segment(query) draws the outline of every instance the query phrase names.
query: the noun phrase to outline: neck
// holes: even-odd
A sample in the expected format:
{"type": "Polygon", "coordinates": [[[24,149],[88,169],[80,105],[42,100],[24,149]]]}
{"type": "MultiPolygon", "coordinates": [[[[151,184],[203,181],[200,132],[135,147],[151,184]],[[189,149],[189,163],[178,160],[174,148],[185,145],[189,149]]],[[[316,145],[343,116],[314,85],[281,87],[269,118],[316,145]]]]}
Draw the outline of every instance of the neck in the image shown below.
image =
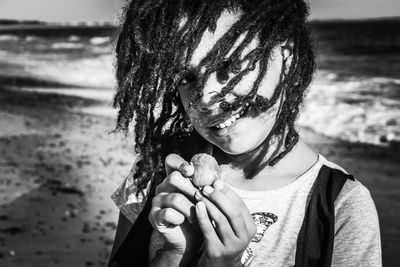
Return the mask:
{"type": "Polygon", "coordinates": [[[272,136],[267,138],[261,145],[249,152],[237,155],[228,154],[218,148],[214,146],[213,156],[216,158],[220,165],[225,166],[242,173],[244,178],[251,179],[258,175],[258,173],[265,169],[272,168],[268,164],[280,153],[284,150],[284,144],[286,133],[285,133],[280,136],[276,137],[272,136]]]}
{"type": "Polygon", "coordinates": [[[298,141],[291,151],[273,166],[267,165],[283,150],[284,137],[270,143],[267,152],[263,155],[264,148],[257,151],[240,155],[229,155],[217,148],[214,151],[214,155],[219,163],[225,180],[232,185],[241,188],[249,190],[268,190],[278,188],[291,182],[299,177],[315,164],[318,158],[317,154],[310,149],[302,140],[298,141]],[[253,170],[258,172],[252,173],[253,170]]]}

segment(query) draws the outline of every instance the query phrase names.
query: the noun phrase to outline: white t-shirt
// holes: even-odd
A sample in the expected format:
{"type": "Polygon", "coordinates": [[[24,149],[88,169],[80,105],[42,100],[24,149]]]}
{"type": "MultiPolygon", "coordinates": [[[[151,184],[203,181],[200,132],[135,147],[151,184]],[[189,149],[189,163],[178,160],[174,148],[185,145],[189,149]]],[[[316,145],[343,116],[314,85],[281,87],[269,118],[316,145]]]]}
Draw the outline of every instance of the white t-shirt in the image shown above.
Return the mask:
{"type": "MultiPolygon", "coordinates": [[[[317,162],[305,173],[290,184],[274,190],[262,191],[248,191],[231,187],[243,200],[249,209],[257,226],[257,233],[242,256],[242,263],[246,266],[294,266],[295,260],[297,236],[301,228],[306,210],[306,203],[312,186],[319,173],[320,168],[324,165],[332,168],[344,170],[320,155],[317,162]]],[[[358,181],[347,180],[335,202],[335,236],[332,266],[382,266],[379,223],[375,206],[368,190],[358,181]]],[[[135,197],[135,185],[131,174],[111,197],[125,216],[133,223],[136,219],[143,206],[145,194],[138,198],[135,197]]],[[[153,230],[149,250],[150,259],[154,258],[156,253],[163,245],[163,239],[157,232],[153,230]]]]}

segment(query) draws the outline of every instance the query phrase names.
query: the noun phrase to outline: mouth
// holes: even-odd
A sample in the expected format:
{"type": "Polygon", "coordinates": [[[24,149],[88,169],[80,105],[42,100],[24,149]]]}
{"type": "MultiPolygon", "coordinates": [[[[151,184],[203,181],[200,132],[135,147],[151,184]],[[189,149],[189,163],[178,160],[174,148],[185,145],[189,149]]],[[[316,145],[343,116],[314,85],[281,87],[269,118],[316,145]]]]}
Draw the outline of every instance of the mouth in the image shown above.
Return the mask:
{"type": "Polygon", "coordinates": [[[219,121],[215,122],[209,127],[214,134],[218,136],[222,136],[228,133],[228,131],[236,125],[238,121],[239,121],[248,114],[249,106],[246,106],[239,111],[227,118],[220,119],[219,121]]]}

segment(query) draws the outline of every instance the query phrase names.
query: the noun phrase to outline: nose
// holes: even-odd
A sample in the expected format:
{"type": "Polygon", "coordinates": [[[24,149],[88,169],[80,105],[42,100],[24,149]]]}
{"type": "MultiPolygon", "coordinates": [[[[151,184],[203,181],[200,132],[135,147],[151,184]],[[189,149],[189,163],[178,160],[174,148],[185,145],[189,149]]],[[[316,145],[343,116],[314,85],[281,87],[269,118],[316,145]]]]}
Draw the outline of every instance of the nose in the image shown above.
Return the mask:
{"type": "Polygon", "coordinates": [[[200,98],[198,106],[199,110],[204,113],[210,113],[215,110],[218,109],[220,104],[223,100],[223,99],[218,92],[214,91],[210,92],[206,96],[204,95],[200,98]]]}
{"type": "Polygon", "coordinates": [[[221,91],[224,86],[225,82],[219,81],[217,79],[215,73],[211,74],[204,86],[204,87],[201,92],[201,96],[198,103],[198,107],[200,111],[206,113],[210,113],[213,111],[218,109],[220,104],[224,99],[225,98],[221,96],[221,91]]]}

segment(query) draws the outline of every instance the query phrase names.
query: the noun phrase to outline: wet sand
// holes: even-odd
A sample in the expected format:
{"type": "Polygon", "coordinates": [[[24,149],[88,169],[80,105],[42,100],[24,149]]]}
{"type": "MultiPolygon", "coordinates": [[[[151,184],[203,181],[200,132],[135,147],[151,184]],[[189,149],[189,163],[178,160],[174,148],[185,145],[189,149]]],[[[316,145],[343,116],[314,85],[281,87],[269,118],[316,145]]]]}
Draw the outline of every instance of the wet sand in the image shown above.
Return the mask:
{"type": "MultiPolygon", "coordinates": [[[[15,266],[104,266],[110,251],[115,231],[118,211],[110,199],[110,195],[129,171],[133,157],[129,141],[121,134],[107,134],[114,126],[114,118],[95,111],[108,106],[108,102],[81,98],[73,96],[12,91],[0,89],[0,267],[15,266]]],[[[345,168],[370,189],[379,213],[381,225],[384,266],[400,266],[400,257],[397,252],[400,242],[400,229],[399,222],[400,199],[399,195],[400,183],[399,151],[395,144],[391,149],[359,144],[351,144],[323,137],[301,128],[301,136],[318,152],[345,168]]]]}
{"type": "Polygon", "coordinates": [[[110,251],[115,231],[118,212],[109,196],[129,171],[133,157],[127,142],[122,134],[109,136],[108,132],[113,129],[114,122],[111,117],[80,113],[79,108],[107,106],[106,102],[91,100],[69,96],[62,96],[51,94],[39,94],[31,92],[13,92],[0,89],[0,191],[0,266],[104,266],[110,251]]]}

